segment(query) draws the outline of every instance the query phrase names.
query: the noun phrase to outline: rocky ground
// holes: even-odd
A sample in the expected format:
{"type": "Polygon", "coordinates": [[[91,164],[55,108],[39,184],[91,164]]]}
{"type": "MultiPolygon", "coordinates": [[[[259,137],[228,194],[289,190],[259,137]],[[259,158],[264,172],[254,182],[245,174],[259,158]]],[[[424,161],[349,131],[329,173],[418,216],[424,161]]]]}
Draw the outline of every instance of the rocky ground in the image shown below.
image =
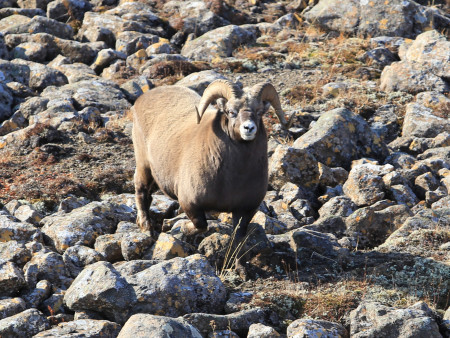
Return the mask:
{"type": "Polygon", "coordinates": [[[450,337],[450,47],[450,2],[345,0],[249,1],[75,0],[0,0],[0,337],[98,337],[162,336],[179,337],[450,337]],[[201,93],[212,80],[224,77],[247,86],[270,80],[277,89],[287,115],[295,114],[293,127],[284,132],[271,112],[263,118],[269,131],[270,189],[253,220],[246,246],[250,253],[250,280],[244,281],[234,272],[228,248],[232,232],[229,214],[212,214],[207,234],[188,242],[180,230],[188,221],[176,202],[156,192],[151,209],[152,217],[167,230],[156,240],[138,230],[135,220],[130,108],[138,96],[155,86],[181,84],[201,93]]]}

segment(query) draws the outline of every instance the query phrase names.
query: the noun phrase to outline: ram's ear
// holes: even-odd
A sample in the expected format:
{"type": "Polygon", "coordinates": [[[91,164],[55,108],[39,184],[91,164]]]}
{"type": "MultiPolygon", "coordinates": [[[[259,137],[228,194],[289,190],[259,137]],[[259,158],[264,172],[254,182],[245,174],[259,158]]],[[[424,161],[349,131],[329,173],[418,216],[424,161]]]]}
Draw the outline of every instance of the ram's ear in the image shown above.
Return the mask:
{"type": "Polygon", "coordinates": [[[225,111],[225,106],[227,102],[227,100],[223,98],[220,98],[216,100],[216,102],[217,106],[220,111],[225,111]]]}

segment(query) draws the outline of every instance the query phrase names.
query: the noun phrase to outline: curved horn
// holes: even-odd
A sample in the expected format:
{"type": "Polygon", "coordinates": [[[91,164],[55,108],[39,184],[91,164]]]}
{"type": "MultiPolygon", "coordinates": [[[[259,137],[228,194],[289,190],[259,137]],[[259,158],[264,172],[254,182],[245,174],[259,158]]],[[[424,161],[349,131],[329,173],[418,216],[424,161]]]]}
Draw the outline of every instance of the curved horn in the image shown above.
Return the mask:
{"type": "Polygon", "coordinates": [[[292,114],[289,120],[286,121],[283,110],[282,111],[281,105],[278,94],[277,94],[276,90],[272,84],[268,82],[264,83],[258,84],[253,87],[253,90],[258,100],[263,101],[269,102],[272,106],[274,108],[275,112],[278,117],[283,128],[287,130],[291,127],[295,114],[292,114]]]}
{"type": "Polygon", "coordinates": [[[209,85],[205,90],[200,101],[198,110],[196,106],[197,116],[197,123],[199,123],[205,111],[211,102],[220,98],[224,98],[229,101],[231,98],[240,97],[241,93],[241,89],[237,86],[239,85],[233,83],[228,80],[223,80],[219,79],[221,80],[216,80],[209,84],[209,85]]]}

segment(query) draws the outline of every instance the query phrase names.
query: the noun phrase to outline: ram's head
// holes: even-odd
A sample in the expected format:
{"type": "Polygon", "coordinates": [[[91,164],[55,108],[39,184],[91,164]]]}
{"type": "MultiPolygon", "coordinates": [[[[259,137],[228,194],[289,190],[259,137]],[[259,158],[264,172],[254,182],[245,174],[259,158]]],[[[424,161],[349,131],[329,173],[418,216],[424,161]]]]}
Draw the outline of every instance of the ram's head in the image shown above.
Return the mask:
{"type": "Polygon", "coordinates": [[[274,108],[283,128],[288,129],[292,123],[293,114],[287,122],[285,118],[278,95],[272,84],[268,83],[261,83],[249,88],[241,89],[238,85],[227,80],[216,80],[209,85],[204,92],[197,111],[197,122],[200,123],[203,114],[211,102],[216,101],[220,111],[226,115],[228,132],[236,138],[245,141],[250,141],[254,139],[262,121],[262,115],[266,113],[270,105],[274,108]]]}

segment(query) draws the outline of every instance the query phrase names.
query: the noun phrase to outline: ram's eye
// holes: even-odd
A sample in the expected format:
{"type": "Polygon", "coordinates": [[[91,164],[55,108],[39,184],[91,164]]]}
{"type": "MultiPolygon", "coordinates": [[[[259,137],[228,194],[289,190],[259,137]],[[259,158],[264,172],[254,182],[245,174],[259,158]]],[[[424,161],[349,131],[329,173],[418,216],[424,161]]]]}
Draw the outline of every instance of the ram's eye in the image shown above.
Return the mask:
{"type": "Polygon", "coordinates": [[[237,116],[237,112],[233,110],[230,110],[229,112],[229,116],[233,118],[235,118],[237,116]]]}

